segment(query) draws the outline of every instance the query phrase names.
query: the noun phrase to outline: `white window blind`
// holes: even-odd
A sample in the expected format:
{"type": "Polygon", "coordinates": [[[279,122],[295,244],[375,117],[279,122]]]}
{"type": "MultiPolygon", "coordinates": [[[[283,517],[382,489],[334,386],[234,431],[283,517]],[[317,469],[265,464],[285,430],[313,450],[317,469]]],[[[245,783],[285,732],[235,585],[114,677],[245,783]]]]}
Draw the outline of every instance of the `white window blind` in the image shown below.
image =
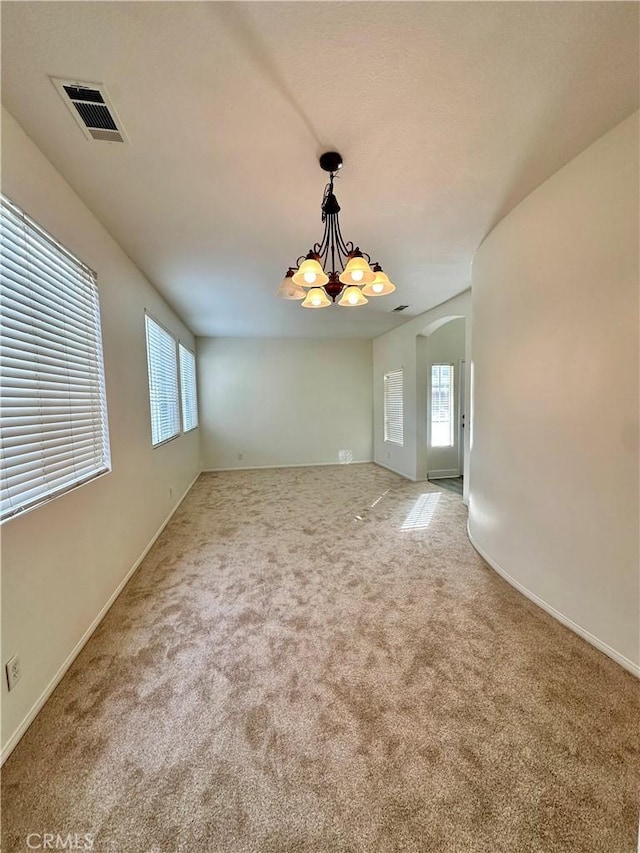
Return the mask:
{"type": "Polygon", "coordinates": [[[436,447],[452,447],[454,443],[454,366],[449,364],[433,364],[431,370],[431,446],[436,447]]]}
{"type": "Polygon", "coordinates": [[[95,274],[66,250],[4,196],[0,202],[1,245],[0,262],[2,277],[0,292],[0,458],[2,477],[0,496],[0,518],[5,519],[33,507],[110,470],[109,444],[98,294],[95,274]]]}
{"type": "Polygon", "coordinates": [[[384,440],[402,446],[403,442],[403,370],[399,369],[384,374],[384,440]]]}
{"type": "Polygon", "coordinates": [[[176,437],[180,432],[180,420],[178,386],[177,350],[175,338],[150,316],[145,314],[148,369],[152,434],[152,442],[154,446],[176,437]]]}
{"type": "Polygon", "coordinates": [[[147,332],[147,367],[149,374],[149,400],[151,407],[151,442],[154,446],[175,437],[180,434],[180,406],[178,400],[178,356],[175,338],[149,315],[145,313],[145,320],[147,332]]]}
{"type": "Polygon", "coordinates": [[[196,372],[195,355],[180,343],[179,345],[180,387],[181,396],[182,422],[183,432],[187,432],[198,427],[197,391],[196,384],[196,372]]]}

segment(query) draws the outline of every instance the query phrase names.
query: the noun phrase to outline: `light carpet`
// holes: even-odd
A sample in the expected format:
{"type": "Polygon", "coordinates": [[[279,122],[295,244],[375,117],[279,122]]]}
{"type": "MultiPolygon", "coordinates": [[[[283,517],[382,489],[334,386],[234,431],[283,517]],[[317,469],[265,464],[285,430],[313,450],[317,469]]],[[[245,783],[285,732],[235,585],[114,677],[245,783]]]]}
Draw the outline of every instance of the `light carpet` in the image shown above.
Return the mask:
{"type": "Polygon", "coordinates": [[[466,511],[459,498],[427,483],[412,484],[374,465],[203,474],[137,572],[7,762],[3,780],[3,851],[25,851],[28,832],[94,835],[93,850],[121,853],[522,853],[633,853],[637,841],[638,683],[621,668],[525,599],[491,570],[471,547],[466,535],[466,511]]]}

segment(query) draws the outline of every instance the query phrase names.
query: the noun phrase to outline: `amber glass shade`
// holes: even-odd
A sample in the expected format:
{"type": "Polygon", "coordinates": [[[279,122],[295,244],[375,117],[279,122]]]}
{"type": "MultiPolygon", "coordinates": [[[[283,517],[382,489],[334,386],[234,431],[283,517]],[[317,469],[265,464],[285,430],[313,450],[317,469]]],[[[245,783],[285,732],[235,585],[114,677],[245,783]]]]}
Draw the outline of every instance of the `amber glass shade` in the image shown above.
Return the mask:
{"type": "Polygon", "coordinates": [[[275,294],[283,299],[296,300],[304,299],[306,295],[306,290],[293,282],[291,269],[285,276],[279,286],[275,294]]]}
{"type": "Polygon", "coordinates": [[[361,286],[373,282],[375,275],[367,262],[363,257],[355,256],[349,260],[344,270],[339,277],[340,282],[347,285],[352,285],[361,286]]]}
{"type": "Polygon", "coordinates": [[[313,287],[307,294],[305,299],[302,303],[302,307],[309,308],[322,308],[331,305],[331,301],[328,297],[323,288],[319,287],[313,287]]]}
{"type": "Polygon", "coordinates": [[[318,260],[311,258],[306,258],[300,265],[298,269],[293,276],[293,282],[298,285],[307,288],[316,287],[320,287],[327,283],[329,279],[318,260]]]}
{"type": "Polygon", "coordinates": [[[348,286],[343,292],[338,304],[347,307],[354,307],[366,304],[368,301],[359,288],[355,286],[348,286]]]}
{"type": "Polygon", "coordinates": [[[381,270],[375,271],[375,277],[373,281],[363,287],[363,293],[367,296],[380,296],[387,295],[396,290],[395,285],[391,282],[386,274],[381,270]]]}

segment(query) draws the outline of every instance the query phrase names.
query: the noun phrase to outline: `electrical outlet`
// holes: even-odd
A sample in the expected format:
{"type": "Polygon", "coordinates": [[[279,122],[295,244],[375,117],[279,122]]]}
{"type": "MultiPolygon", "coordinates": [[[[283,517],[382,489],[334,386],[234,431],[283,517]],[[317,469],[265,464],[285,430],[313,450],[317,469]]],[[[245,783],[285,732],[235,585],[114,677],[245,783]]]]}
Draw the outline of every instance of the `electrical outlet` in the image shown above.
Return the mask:
{"type": "Polygon", "coordinates": [[[243,458],[243,454],[241,453],[240,452],[237,456],[238,460],[242,460],[243,458]]]}
{"type": "Polygon", "coordinates": [[[171,500],[173,496],[173,490],[170,486],[169,491],[169,499],[171,500]]]}
{"type": "Polygon", "coordinates": [[[20,679],[21,677],[21,666],[19,657],[15,654],[6,664],[6,673],[8,689],[12,690],[20,679]]]}
{"type": "Polygon", "coordinates": [[[387,460],[390,460],[390,452],[387,452],[387,460]]]}

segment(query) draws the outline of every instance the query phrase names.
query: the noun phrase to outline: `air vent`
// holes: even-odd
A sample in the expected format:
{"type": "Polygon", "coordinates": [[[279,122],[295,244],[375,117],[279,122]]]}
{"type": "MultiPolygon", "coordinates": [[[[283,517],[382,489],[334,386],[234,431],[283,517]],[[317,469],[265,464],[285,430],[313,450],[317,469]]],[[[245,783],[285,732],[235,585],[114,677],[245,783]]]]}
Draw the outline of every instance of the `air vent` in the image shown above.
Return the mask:
{"type": "Polygon", "coordinates": [[[393,313],[398,313],[403,311],[410,307],[409,305],[400,305],[393,309],[392,310],[393,313]]]}
{"type": "Polygon", "coordinates": [[[103,85],[51,78],[53,83],[86,137],[92,140],[115,142],[123,142],[127,141],[122,125],[103,85]]]}

